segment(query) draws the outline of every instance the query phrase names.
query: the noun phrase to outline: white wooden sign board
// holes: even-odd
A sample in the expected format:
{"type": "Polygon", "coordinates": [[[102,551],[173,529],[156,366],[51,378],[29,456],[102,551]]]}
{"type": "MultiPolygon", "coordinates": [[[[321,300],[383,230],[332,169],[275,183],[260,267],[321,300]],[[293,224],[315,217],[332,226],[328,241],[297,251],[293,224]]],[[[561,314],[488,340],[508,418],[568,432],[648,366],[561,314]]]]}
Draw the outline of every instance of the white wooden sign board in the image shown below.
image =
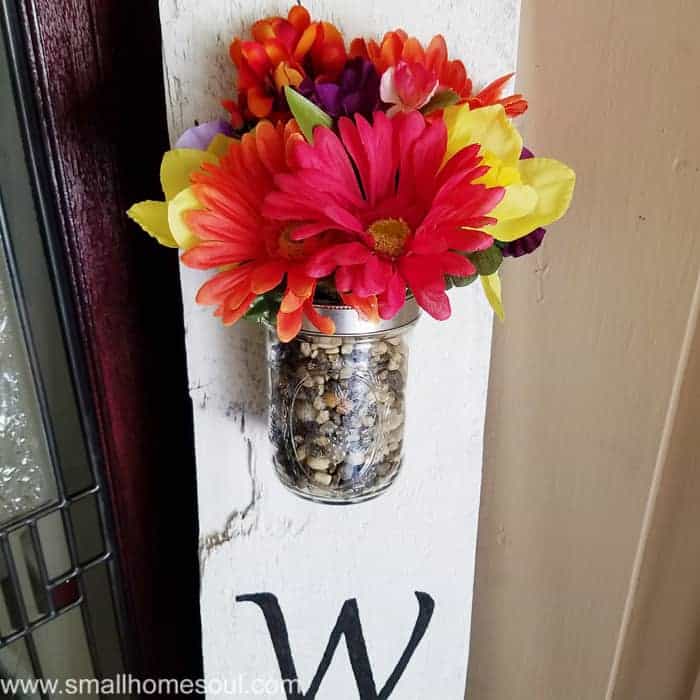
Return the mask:
{"type": "MultiPolygon", "coordinates": [[[[266,431],[266,372],[263,329],[245,323],[223,329],[208,308],[196,307],[193,296],[206,275],[185,268],[181,271],[190,385],[195,417],[202,574],[201,604],[205,674],[214,691],[220,682],[249,695],[267,681],[266,696],[346,700],[376,697],[459,700],[464,694],[470,623],[492,316],[477,284],[452,293],[453,318],[445,324],[423,317],[413,336],[409,383],[406,458],[403,474],[392,490],[373,502],[345,508],[314,505],[288,494],[274,477],[266,431]],[[342,639],[316,692],[308,692],[341,611],[351,613],[355,600],[377,694],[358,684],[345,643],[342,639]],[[278,601],[299,682],[296,695],[275,684],[282,674],[262,608],[278,601]],[[414,632],[428,617],[426,629],[393,689],[384,688],[414,632]],[[272,595],[240,602],[235,598],[265,593],[272,595]],[[424,620],[418,622],[420,597],[424,620]]],[[[165,76],[171,141],[192,124],[223,115],[218,100],[231,94],[234,76],[227,49],[233,36],[245,33],[255,19],[268,14],[287,14],[287,2],[237,0],[160,0],[165,76]]],[[[470,73],[487,82],[515,68],[520,0],[324,0],[306,2],[313,17],[333,20],[349,37],[377,35],[400,26],[424,40],[439,32],[446,36],[452,57],[463,59],[470,73]]],[[[350,613],[340,620],[355,629],[350,613]]],[[[286,640],[275,631],[278,645],[286,640]]]]}

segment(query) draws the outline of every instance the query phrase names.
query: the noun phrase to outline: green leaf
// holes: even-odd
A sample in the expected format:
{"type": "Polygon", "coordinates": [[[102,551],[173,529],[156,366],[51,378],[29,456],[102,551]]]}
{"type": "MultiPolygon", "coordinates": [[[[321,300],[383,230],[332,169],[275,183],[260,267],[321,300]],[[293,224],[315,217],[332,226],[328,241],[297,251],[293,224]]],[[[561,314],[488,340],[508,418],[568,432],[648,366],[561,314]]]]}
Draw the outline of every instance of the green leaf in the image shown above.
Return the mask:
{"type": "Polygon", "coordinates": [[[308,142],[313,144],[313,131],[316,126],[332,127],[332,118],[316,105],[298,92],[289,86],[285,86],[285,95],[291,112],[308,142]]]}
{"type": "Polygon", "coordinates": [[[267,310],[267,300],[263,297],[258,297],[252,304],[244,315],[245,319],[260,321],[267,310]]]}
{"type": "Polygon", "coordinates": [[[420,111],[425,115],[435,111],[444,109],[457,103],[460,99],[458,94],[454,91],[450,89],[447,89],[436,92],[426,105],[423,106],[420,111]]]}
{"type": "Polygon", "coordinates": [[[471,253],[467,256],[471,262],[475,265],[479,274],[487,276],[495,273],[500,267],[503,260],[503,255],[500,247],[494,245],[487,249],[471,253]]]}
{"type": "Polygon", "coordinates": [[[450,285],[448,289],[452,286],[457,287],[464,287],[468,286],[474,282],[478,278],[478,274],[467,276],[447,276],[447,280],[450,285]]]}
{"type": "Polygon", "coordinates": [[[274,293],[268,293],[257,298],[243,317],[249,320],[260,323],[274,324],[276,315],[279,310],[281,301],[280,296],[274,293]]]}

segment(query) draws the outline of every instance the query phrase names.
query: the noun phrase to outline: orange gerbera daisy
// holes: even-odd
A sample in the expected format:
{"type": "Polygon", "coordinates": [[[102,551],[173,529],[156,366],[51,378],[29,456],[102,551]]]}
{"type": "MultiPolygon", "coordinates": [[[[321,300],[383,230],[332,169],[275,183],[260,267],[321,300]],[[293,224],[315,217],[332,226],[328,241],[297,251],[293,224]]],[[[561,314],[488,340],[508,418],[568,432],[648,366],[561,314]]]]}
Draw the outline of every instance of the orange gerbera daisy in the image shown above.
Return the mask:
{"type": "Polygon", "coordinates": [[[263,199],[273,188],[275,175],[288,171],[288,149],[296,139],[303,139],[294,122],[274,126],[268,121],[261,121],[255,129],[231,144],[228,153],[221,158],[218,164],[206,163],[192,177],[192,191],[201,208],[186,212],[183,219],[200,240],[181,257],[184,264],[197,269],[219,269],[218,273],[201,287],[197,295],[197,303],[217,306],[215,314],[222,317],[223,324],[233,324],[245,314],[258,296],[269,292],[285,281],[285,286],[277,321],[277,331],[281,341],[288,342],[300,331],[304,314],[323,333],[334,333],[333,322],[315,312],[312,303],[316,282],[304,270],[309,255],[317,251],[323,240],[293,241],[290,236],[296,225],[266,218],[261,213],[263,199]]]}
{"type": "Polygon", "coordinates": [[[236,38],[230,46],[230,56],[238,71],[237,87],[238,101],[225,101],[224,106],[231,112],[233,125],[239,128],[247,121],[268,118],[275,121],[288,118],[289,114],[283,90],[286,85],[298,86],[305,77],[335,80],[348,60],[343,38],[338,29],[330,22],[312,22],[308,10],[296,4],[290,10],[287,17],[270,17],[256,22],[252,29],[253,41],[247,41],[236,38]]]}
{"type": "MultiPolygon", "coordinates": [[[[380,44],[373,40],[367,41],[358,37],[351,42],[350,57],[362,56],[372,61],[381,76],[391,69],[400,69],[402,74],[409,73],[403,81],[413,85],[423,85],[427,94],[437,83],[438,89],[452,89],[459,97],[461,102],[467,102],[472,109],[494,104],[502,104],[507,114],[512,117],[522,114],[527,108],[527,102],[520,93],[503,98],[501,94],[504,87],[513,74],[505,75],[491,83],[477,94],[473,94],[473,85],[462,62],[458,60],[449,60],[445,38],[441,35],[435,35],[425,49],[417,38],[411,37],[404,31],[400,29],[386,33],[380,44]],[[432,79],[427,79],[426,72],[432,79]]],[[[420,103],[420,96],[413,96],[415,102],[420,103]]]]}

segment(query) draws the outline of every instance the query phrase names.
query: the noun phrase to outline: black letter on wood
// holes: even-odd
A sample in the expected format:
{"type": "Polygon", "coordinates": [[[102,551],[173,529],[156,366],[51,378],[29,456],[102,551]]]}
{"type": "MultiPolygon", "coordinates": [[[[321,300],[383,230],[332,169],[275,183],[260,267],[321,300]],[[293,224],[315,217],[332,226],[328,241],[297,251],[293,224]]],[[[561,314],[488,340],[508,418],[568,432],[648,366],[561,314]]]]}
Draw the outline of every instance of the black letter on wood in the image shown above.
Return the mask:
{"type": "Polygon", "coordinates": [[[342,636],[344,635],[352,668],[358,688],[360,700],[386,700],[392,693],[426,631],[435,607],[434,599],[426,593],[416,592],[419,608],[417,619],[406,647],[392,673],[379,693],[376,688],[364,638],[356,598],[345,601],[331,634],[320,664],[306,693],[301,693],[296,669],[291,650],[287,626],[276,596],[270,593],[265,593],[236,596],[236,602],[253,602],[262,609],[282,677],[286,681],[285,688],[287,700],[314,700],[342,636]]]}

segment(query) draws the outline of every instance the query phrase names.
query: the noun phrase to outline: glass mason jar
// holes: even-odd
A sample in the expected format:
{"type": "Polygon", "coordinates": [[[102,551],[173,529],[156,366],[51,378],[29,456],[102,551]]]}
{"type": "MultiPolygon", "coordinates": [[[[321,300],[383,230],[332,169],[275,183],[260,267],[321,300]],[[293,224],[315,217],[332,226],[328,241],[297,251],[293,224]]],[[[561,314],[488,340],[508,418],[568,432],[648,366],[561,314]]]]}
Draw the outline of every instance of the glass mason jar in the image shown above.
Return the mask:
{"type": "Polygon", "coordinates": [[[268,329],[269,401],[269,430],[276,473],[288,490],[306,499],[329,504],[353,504],[375,497],[391,486],[402,465],[406,403],[405,398],[408,352],[408,332],[419,318],[419,309],[414,299],[410,297],[395,319],[375,324],[362,320],[354,309],[344,306],[316,305],[317,310],[336,321],[335,335],[322,335],[306,322],[298,336],[288,344],[280,342],[273,328],[268,329]]]}

